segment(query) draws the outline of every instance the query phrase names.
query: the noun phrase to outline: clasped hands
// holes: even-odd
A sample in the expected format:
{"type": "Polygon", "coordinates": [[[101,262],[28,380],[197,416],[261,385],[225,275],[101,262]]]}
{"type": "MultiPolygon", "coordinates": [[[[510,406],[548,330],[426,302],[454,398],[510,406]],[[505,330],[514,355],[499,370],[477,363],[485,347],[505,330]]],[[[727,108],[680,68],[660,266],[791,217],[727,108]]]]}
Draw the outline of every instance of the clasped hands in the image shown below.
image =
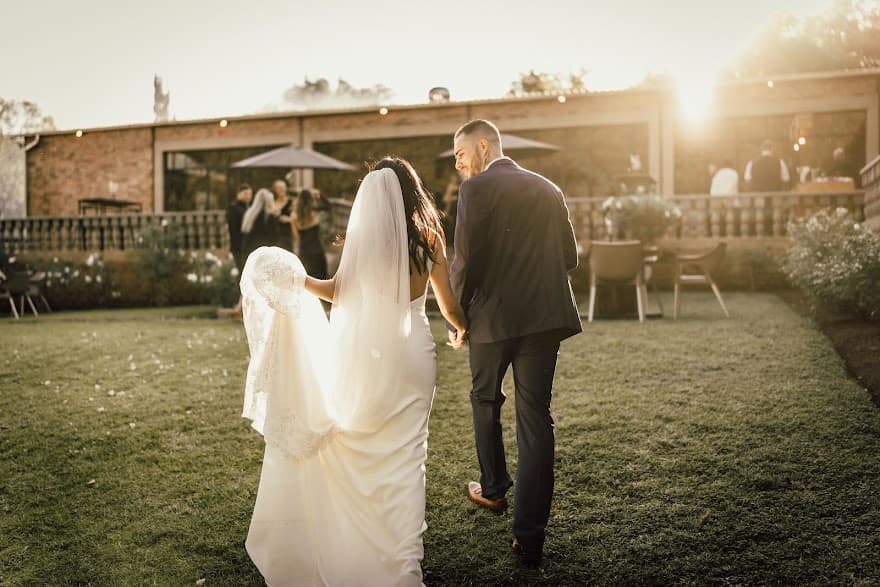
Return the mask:
{"type": "Polygon", "coordinates": [[[463,347],[467,343],[468,339],[468,331],[466,330],[451,329],[449,332],[449,344],[453,349],[457,350],[463,347]]]}

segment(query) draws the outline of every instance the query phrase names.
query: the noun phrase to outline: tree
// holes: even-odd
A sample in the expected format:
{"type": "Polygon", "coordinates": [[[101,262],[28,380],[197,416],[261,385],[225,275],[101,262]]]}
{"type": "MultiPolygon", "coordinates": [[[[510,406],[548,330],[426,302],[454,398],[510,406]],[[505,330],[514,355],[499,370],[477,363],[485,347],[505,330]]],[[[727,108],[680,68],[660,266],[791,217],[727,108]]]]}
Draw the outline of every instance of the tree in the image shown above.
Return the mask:
{"type": "Polygon", "coordinates": [[[569,73],[565,82],[563,82],[563,76],[558,73],[538,72],[531,70],[527,73],[520,74],[519,78],[512,83],[507,95],[515,97],[536,94],[562,94],[587,91],[584,80],[587,70],[583,69],[578,73],[569,73]]]}
{"type": "Polygon", "coordinates": [[[834,0],[827,10],[820,14],[800,18],[790,14],[777,14],[770,18],[745,51],[728,69],[728,74],[740,77],[764,77],[768,75],[817,71],[866,68],[880,66],[880,5],[866,0],[834,0]]]}
{"type": "Polygon", "coordinates": [[[158,75],[154,75],[154,103],[153,108],[156,122],[163,122],[169,120],[170,91],[164,91],[162,79],[158,75]]]}
{"type": "Polygon", "coordinates": [[[19,136],[36,133],[47,130],[54,130],[55,126],[52,117],[44,114],[36,103],[30,101],[6,99],[0,97],[0,136],[19,136]]]}
{"type": "Polygon", "coordinates": [[[52,117],[43,114],[38,105],[29,101],[5,99],[0,96],[0,218],[25,216],[25,151],[36,142],[26,143],[26,135],[38,133],[45,130],[53,130],[55,126],[52,117]]]}
{"type": "Polygon", "coordinates": [[[354,107],[377,106],[390,100],[393,94],[391,89],[381,84],[363,88],[358,88],[343,79],[338,79],[335,90],[326,78],[320,78],[313,81],[305,77],[303,83],[294,85],[283,92],[282,99],[282,109],[306,110],[316,108],[347,108],[354,107]]]}

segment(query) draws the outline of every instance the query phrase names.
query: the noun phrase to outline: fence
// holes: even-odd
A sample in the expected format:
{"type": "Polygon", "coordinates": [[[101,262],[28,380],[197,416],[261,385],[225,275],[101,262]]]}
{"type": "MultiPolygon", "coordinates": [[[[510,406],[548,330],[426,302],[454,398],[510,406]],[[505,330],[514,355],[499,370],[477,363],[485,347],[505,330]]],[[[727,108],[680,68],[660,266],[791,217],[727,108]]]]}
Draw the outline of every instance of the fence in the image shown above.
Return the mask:
{"type": "MultiPolygon", "coordinates": [[[[860,220],[864,218],[863,204],[864,192],[859,191],[849,192],[803,193],[792,192],[749,193],[732,196],[710,196],[706,194],[679,195],[668,198],[680,208],[682,215],[681,221],[670,228],[667,237],[678,239],[722,238],[742,239],[787,236],[786,226],[789,221],[806,217],[820,210],[842,207],[852,212],[860,220]]],[[[578,240],[601,240],[607,237],[603,206],[607,198],[573,198],[566,199],[578,240]]]]}
{"type": "MultiPolygon", "coordinates": [[[[151,226],[170,227],[178,225],[185,249],[196,250],[229,248],[229,239],[224,210],[205,211],[82,217],[38,217],[0,220],[0,246],[8,253],[58,251],[102,251],[138,249],[143,230],[151,226]]],[[[682,211],[681,221],[671,228],[666,237],[678,239],[724,238],[731,239],[755,239],[786,236],[786,224],[791,220],[807,216],[821,209],[842,207],[852,211],[859,220],[865,219],[865,191],[808,193],[787,192],[741,194],[737,196],[679,195],[670,198],[682,211]]],[[[586,198],[572,197],[567,199],[576,234],[581,241],[605,239],[607,235],[603,210],[604,198],[586,198]]],[[[352,204],[345,200],[331,199],[333,228],[338,233],[344,233],[352,204]]],[[[875,193],[880,193],[880,185],[874,185],[875,193]]]]}

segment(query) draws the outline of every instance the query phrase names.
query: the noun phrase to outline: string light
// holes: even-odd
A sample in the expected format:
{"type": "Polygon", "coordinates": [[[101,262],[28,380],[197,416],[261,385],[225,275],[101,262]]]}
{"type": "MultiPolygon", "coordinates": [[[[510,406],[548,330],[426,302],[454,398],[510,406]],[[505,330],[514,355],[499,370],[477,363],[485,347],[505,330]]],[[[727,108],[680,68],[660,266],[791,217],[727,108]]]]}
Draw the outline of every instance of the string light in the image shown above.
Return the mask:
{"type": "Polygon", "coordinates": [[[219,125],[221,128],[225,128],[228,126],[228,122],[226,119],[222,119],[219,123],[219,125]]]}
{"type": "Polygon", "coordinates": [[[389,112],[389,111],[387,107],[381,107],[379,110],[379,114],[382,116],[386,116],[389,112]]]}

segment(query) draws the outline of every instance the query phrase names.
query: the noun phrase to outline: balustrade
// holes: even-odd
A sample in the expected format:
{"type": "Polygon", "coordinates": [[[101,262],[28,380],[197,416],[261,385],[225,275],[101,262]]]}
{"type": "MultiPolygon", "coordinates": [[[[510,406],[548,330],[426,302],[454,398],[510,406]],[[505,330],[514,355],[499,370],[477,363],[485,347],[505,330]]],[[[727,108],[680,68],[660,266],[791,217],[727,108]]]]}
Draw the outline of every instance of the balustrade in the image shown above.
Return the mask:
{"type": "MultiPolygon", "coordinates": [[[[710,196],[706,194],[678,195],[669,198],[682,212],[681,219],[670,228],[666,236],[670,238],[746,238],[783,237],[787,235],[787,224],[791,221],[808,216],[822,209],[846,208],[860,221],[864,219],[864,192],[859,191],[849,192],[803,193],[790,192],[748,193],[731,196],[710,196]]],[[[607,198],[583,198],[573,197],[567,199],[573,226],[579,240],[600,240],[608,237],[602,207],[607,198]]]]}
{"type": "MultiPolygon", "coordinates": [[[[142,236],[147,227],[156,226],[167,232],[177,229],[183,247],[190,250],[224,249],[230,245],[224,209],[210,211],[67,217],[38,217],[0,220],[0,245],[7,253],[53,251],[96,251],[137,249],[142,246],[142,236]]],[[[789,221],[808,216],[822,209],[843,207],[853,212],[858,221],[864,220],[865,191],[810,193],[785,192],[740,194],[735,196],[681,195],[669,197],[682,211],[681,220],[671,227],[666,236],[670,238],[753,238],[786,236],[786,227],[789,221]]],[[[582,241],[606,239],[607,232],[602,205],[606,198],[569,197],[567,201],[576,236],[582,241]]],[[[352,202],[333,198],[331,205],[334,232],[345,233],[352,202]]]]}

